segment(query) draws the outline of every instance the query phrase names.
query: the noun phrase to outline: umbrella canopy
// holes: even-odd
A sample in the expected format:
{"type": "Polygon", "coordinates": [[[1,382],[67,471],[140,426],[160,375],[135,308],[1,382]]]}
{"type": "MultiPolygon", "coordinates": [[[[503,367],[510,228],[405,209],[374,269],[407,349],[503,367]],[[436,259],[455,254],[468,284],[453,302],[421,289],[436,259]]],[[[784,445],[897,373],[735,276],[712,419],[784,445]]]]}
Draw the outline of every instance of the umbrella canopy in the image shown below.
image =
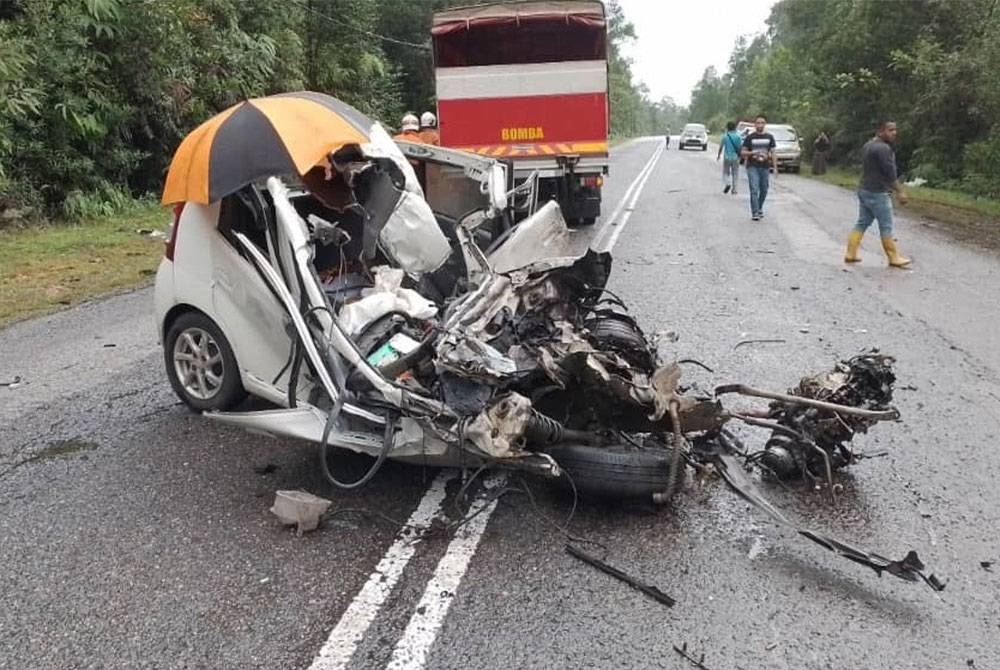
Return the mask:
{"type": "Polygon", "coordinates": [[[313,92],[297,92],[247,100],[224,111],[202,124],[182,141],[172,160],[164,188],[162,203],[166,205],[189,201],[205,204],[213,202],[251,182],[268,176],[295,173],[302,175],[330,154],[345,145],[368,143],[374,122],[356,109],[333,97],[313,92]]]}

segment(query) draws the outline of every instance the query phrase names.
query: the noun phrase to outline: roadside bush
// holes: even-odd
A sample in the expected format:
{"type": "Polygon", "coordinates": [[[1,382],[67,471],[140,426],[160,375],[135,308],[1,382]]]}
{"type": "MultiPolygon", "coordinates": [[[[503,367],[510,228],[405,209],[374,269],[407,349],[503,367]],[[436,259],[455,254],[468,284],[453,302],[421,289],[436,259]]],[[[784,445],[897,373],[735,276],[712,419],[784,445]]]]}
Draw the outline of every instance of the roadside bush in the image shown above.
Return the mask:
{"type": "Polygon", "coordinates": [[[39,215],[43,204],[37,191],[29,181],[0,171],[0,225],[19,219],[39,215]]]}
{"type": "Polygon", "coordinates": [[[103,182],[96,190],[86,192],[78,190],[70,191],[61,205],[61,214],[66,220],[75,221],[109,217],[127,210],[136,206],[136,201],[129,192],[108,182],[103,182]]]}
{"type": "Polygon", "coordinates": [[[903,177],[908,181],[917,178],[926,180],[927,186],[939,188],[943,188],[953,181],[947,175],[936,163],[930,162],[920,162],[908,173],[903,177]]]}
{"type": "Polygon", "coordinates": [[[1000,142],[1000,132],[987,139],[967,145],[964,152],[964,165],[965,171],[964,186],[976,196],[994,198],[1000,198],[1000,142]]]}

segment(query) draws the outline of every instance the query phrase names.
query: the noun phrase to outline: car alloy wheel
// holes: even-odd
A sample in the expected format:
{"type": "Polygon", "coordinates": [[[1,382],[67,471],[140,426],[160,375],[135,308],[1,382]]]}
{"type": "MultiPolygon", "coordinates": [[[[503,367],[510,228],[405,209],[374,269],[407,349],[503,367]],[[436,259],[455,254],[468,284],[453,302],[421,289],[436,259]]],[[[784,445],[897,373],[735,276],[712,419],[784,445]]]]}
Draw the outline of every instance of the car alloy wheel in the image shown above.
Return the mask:
{"type": "Polygon", "coordinates": [[[226,370],[223,356],[218,344],[206,330],[196,327],[190,327],[180,333],[174,344],[172,355],[176,375],[185,392],[197,400],[209,401],[218,394],[224,382],[226,370]]]}
{"type": "Polygon", "coordinates": [[[179,316],[167,325],[164,340],[164,359],[167,375],[175,392],[182,401],[195,411],[225,411],[239,404],[246,396],[235,355],[229,342],[218,325],[203,313],[192,311],[179,316]]]}

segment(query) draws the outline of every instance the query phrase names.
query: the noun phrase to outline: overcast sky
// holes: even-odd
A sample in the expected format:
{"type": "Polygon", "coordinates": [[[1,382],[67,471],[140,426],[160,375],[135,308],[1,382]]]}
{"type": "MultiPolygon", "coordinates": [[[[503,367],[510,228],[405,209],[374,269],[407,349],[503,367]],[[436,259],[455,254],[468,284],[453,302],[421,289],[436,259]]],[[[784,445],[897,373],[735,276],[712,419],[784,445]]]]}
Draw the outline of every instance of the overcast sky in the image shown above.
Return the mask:
{"type": "Polygon", "coordinates": [[[632,73],[649,87],[653,101],[669,94],[678,104],[687,105],[691,91],[708,65],[714,65],[720,73],[725,71],[735,40],[742,34],[754,34],[767,28],[765,22],[776,0],[618,0],[627,17],[634,25],[638,38],[626,52],[634,61],[632,73]]]}

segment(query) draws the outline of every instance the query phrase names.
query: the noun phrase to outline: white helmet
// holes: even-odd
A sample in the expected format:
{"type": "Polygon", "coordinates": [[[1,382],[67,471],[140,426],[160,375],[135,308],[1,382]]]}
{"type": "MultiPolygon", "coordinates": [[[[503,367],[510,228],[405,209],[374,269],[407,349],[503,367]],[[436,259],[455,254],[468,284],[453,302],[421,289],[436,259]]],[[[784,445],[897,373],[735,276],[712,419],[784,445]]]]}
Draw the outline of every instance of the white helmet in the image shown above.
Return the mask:
{"type": "Polygon", "coordinates": [[[422,114],[420,118],[420,126],[423,128],[432,128],[437,126],[437,118],[432,112],[428,111],[422,114]]]}
{"type": "Polygon", "coordinates": [[[408,113],[402,118],[401,127],[401,131],[419,131],[420,127],[420,121],[414,114],[408,113]]]}

